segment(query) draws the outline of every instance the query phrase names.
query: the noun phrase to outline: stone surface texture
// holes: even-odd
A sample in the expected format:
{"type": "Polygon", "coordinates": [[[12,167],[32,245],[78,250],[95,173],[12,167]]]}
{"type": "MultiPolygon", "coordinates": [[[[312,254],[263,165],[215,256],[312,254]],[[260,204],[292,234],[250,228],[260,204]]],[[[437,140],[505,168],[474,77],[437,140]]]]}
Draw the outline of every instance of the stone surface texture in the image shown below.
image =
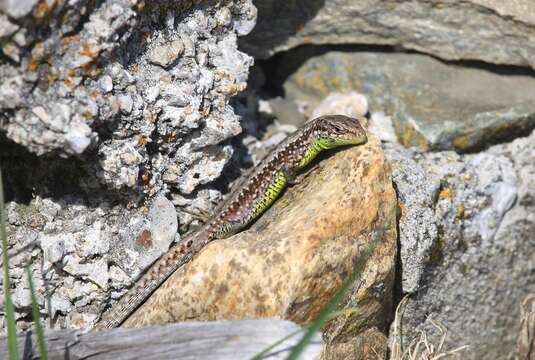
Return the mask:
{"type": "Polygon", "coordinates": [[[386,351],[384,330],[390,319],[396,252],[395,207],[396,199],[391,180],[389,167],[385,162],[379,140],[371,135],[368,144],[338,152],[322,162],[297,185],[293,187],[248,230],[227,239],[212,242],[192,261],[172,275],[137,312],[128,319],[124,326],[135,327],[185,320],[232,319],[267,317],[280,317],[306,324],[317,315],[352,270],[355,262],[372,241],[374,234],[381,233],[377,247],[368,262],[362,275],[351,287],[351,291],[340,305],[340,309],[346,309],[347,315],[337,317],[326,326],[324,336],[328,343],[326,358],[364,358],[361,349],[370,348],[386,351]]]}
{"type": "Polygon", "coordinates": [[[307,103],[309,108],[313,108],[332,92],[349,93],[354,90],[366,96],[371,113],[382,112],[391,119],[399,141],[405,146],[418,146],[423,150],[447,150],[454,149],[459,152],[474,152],[491,144],[519,136],[526,136],[535,126],[535,76],[531,73],[513,69],[465,67],[445,63],[424,55],[399,53],[359,51],[335,51],[306,47],[282,55],[275,78],[284,78],[286,74],[290,74],[283,84],[287,98],[299,104],[307,103]]]}
{"type": "Polygon", "coordinates": [[[6,59],[0,60],[0,128],[9,138],[37,155],[50,154],[63,157],[83,154],[101,183],[115,189],[124,187],[151,194],[171,188],[183,194],[191,194],[196,188],[217,178],[232,155],[232,147],[221,143],[241,132],[239,119],[229,104],[230,98],[245,88],[252,58],[237,50],[237,36],[247,34],[255,24],[256,10],[249,0],[221,2],[209,1],[201,5],[181,1],[174,4],[117,0],[98,2],[78,0],[46,3],[38,7],[33,1],[17,2],[3,2],[0,24],[4,24],[0,43],[6,59]]]}
{"type": "Polygon", "coordinates": [[[102,312],[108,300],[121,296],[139,274],[179,238],[177,229],[184,231],[197,222],[191,214],[182,213],[177,221],[176,206],[211,211],[220,200],[224,186],[215,187],[212,182],[220,177],[223,167],[229,163],[234,151],[228,140],[243,130],[229,101],[245,87],[252,58],[237,49],[237,37],[250,31],[256,22],[256,9],[250,0],[190,2],[147,2],[124,0],[88,1],[84,0],[43,2],[29,1],[0,1],[0,160],[6,192],[8,214],[7,225],[13,290],[19,331],[31,326],[29,291],[24,266],[30,263],[43,319],[48,327],[89,328],[102,312]]]}
{"type": "Polygon", "coordinates": [[[253,32],[241,41],[241,48],[256,57],[266,58],[278,52],[302,45],[341,44],[379,44],[396,46],[429,54],[448,60],[481,60],[489,63],[518,65],[535,67],[535,3],[531,0],[469,0],[465,1],[449,0],[436,1],[414,0],[407,1],[383,0],[300,0],[296,1],[260,0],[254,3],[258,7],[259,21],[253,32]]]}
{"type": "Polygon", "coordinates": [[[462,359],[502,359],[514,357],[518,335],[521,302],[532,292],[535,282],[534,269],[535,263],[535,179],[535,131],[529,136],[517,139],[509,143],[497,145],[477,154],[459,155],[453,152],[423,153],[390,145],[385,154],[391,163],[401,211],[399,226],[401,249],[402,288],[406,292],[412,292],[402,318],[403,340],[405,347],[422,330],[439,338],[433,322],[442,323],[448,330],[445,346],[450,350],[466,344],[470,347],[462,353],[462,359]]]}

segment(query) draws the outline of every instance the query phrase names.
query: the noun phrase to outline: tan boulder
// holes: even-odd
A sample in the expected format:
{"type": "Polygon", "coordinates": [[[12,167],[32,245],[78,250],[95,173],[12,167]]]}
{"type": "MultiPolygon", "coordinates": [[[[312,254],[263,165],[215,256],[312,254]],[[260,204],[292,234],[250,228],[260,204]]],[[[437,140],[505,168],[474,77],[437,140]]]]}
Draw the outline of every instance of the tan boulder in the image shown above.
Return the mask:
{"type": "Polygon", "coordinates": [[[362,273],[338,308],[345,308],[344,315],[331,320],[325,327],[325,337],[333,354],[357,354],[359,349],[372,348],[379,353],[386,351],[385,331],[391,318],[392,289],[394,278],[396,250],[396,230],[394,213],[396,198],[391,179],[390,169],[385,161],[379,140],[371,135],[367,144],[330,153],[315,165],[309,173],[298,178],[299,183],[290,188],[250,229],[227,239],[212,242],[191,262],[172,275],[125,323],[124,327],[137,327],[187,320],[241,319],[274,317],[288,319],[304,324],[314,319],[352,271],[356,261],[374,237],[379,242],[362,273]]]}

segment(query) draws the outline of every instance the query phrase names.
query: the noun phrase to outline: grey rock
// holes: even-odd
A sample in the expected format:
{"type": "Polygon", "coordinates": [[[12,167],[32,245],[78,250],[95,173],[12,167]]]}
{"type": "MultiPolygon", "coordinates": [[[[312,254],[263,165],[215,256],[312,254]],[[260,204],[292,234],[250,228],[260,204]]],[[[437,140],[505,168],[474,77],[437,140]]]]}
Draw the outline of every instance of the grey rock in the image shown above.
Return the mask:
{"type": "MultiPolygon", "coordinates": [[[[253,59],[237,49],[237,35],[251,30],[256,18],[256,10],[250,0],[205,5],[186,3],[171,8],[159,4],[146,13],[136,2],[108,0],[96,7],[86,0],[79,0],[38,8],[35,1],[5,2],[1,5],[7,15],[22,19],[16,23],[2,15],[2,45],[13,51],[7,54],[17,58],[17,64],[0,64],[0,129],[10,139],[38,155],[50,154],[54,159],[81,155],[82,162],[94,159],[96,153],[104,159],[99,164],[88,163],[87,169],[104,185],[113,189],[126,188],[151,196],[162,191],[178,191],[201,184],[186,180],[188,186],[164,183],[168,164],[177,164],[182,174],[188,174],[188,167],[201,163],[200,156],[210,157],[213,153],[197,152],[195,159],[177,158],[172,155],[207,146],[217,146],[215,153],[229,154],[221,143],[241,132],[239,120],[229,103],[230,98],[244,89],[253,59]],[[32,25],[33,17],[52,19],[44,32],[42,22],[32,25]],[[160,14],[165,26],[160,26],[160,14]]],[[[206,166],[197,166],[192,172],[212,181],[220,175],[223,166],[212,166],[210,159],[205,159],[206,166]]],[[[231,157],[225,156],[223,161],[228,162],[231,157]]]]}
{"type": "Polygon", "coordinates": [[[376,135],[381,141],[388,142],[397,142],[396,134],[392,122],[392,118],[381,111],[372,112],[370,117],[368,126],[368,130],[376,135]]]}
{"type": "Polygon", "coordinates": [[[530,0],[501,1],[497,0],[470,0],[461,2],[454,0],[448,0],[438,3],[420,0],[407,2],[372,0],[356,1],[350,0],[305,0],[286,2],[271,0],[261,0],[254,3],[258,7],[259,19],[257,25],[250,35],[241,40],[241,45],[248,53],[261,58],[267,58],[275,53],[306,44],[377,44],[392,45],[427,53],[449,60],[480,60],[491,63],[510,64],[535,67],[535,61],[532,55],[535,50],[535,3],[530,0]]]}
{"type": "Polygon", "coordinates": [[[71,238],[67,236],[56,235],[54,236],[41,236],[39,240],[40,246],[43,251],[44,269],[48,269],[54,264],[60,261],[66,253],[74,251],[75,248],[71,238]]]}
{"type": "Polygon", "coordinates": [[[97,220],[87,229],[85,233],[81,236],[83,238],[77,244],[80,253],[85,257],[93,257],[96,255],[102,255],[106,254],[109,250],[109,240],[108,235],[104,230],[101,222],[97,220]]]}
{"type": "Polygon", "coordinates": [[[132,187],[137,183],[139,171],[139,165],[143,162],[143,157],[129,141],[124,141],[120,147],[101,146],[100,150],[102,157],[100,164],[104,171],[101,176],[107,184],[115,188],[120,188],[125,185],[131,187],[132,187]]]}
{"type": "Polygon", "coordinates": [[[314,106],[331,93],[356,91],[368,97],[370,112],[381,111],[392,118],[397,137],[403,145],[419,147],[424,150],[439,150],[454,149],[460,153],[480,150],[490,144],[499,142],[515,136],[528,134],[535,126],[535,77],[519,74],[511,75],[470,67],[462,67],[445,63],[423,55],[396,53],[350,52],[328,51],[304,48],[282,56],[283,69],[302,63],[292,75],[285,81],[284,86],[287,96],[297,102],[304,102],[314,106]]]}
{"type": "Polygon", "coordinates": [[[54,318],[59,314],[63,315],[68,314],[72,310],[73,306],[66,296],[62,294],[58,291],[55,291],[50,298],[51,317],[54,318]]]}
{"type": "Polygon", "coordinates": [[[342,93],[332,93],[323,99],[320,103],[312,112],[310,118],[314,118],[325,115],[336,114],[345,115],[351,117],[364,117],[368,112],[368,99],[363,95],[358,93],[354,92],[342,93]]]}
{"type": "Polygon", "coordinates": [[[20,309],[21,308],[29,308],[31,305],[31,295],[30,291],[28,287],[20,286],[16,286],[12,293],[12,298],[13,304],[16,308],[20,309]]]}
{"type": "Polygon", "coordinates": [[[299,126],[305,122],[305,116],[300,112],[297,104],[292,100],[280,97],[275,97],[268,101],[262,100],[264,105],[260,104],[259,111],[274,116],[280,123],[285,124],[290,124],[295,126],[299,126]]]}
{"type": "Polygon", "coordinates": [[[176,211],[171,201],[163,196],[157,196],[154,200],[149,210],[149,214],[148,215],[150,223],[150,229],[155,246],[164,252],[168,249],[170,245],[175,239],[175,235],[178,229],[178,223],[176,211]]]}
{"type": "Polygon", "coordinates": [[[105,93],[111,92],[113,89],[113,82],[112,78],[108,75],[103,75],[99,80],[99,85],[101,90],[105,93]]]}
{"type": "Polygon", "coordinates": [[[159,65],[166,68],[176,61],[179,56],[184,52],[184,45],[180,39],[176,39],[167,44],[157,45],[149,52],[148,57],[149,61],[154,64],[159,65]]]}
{"type": "Polygon", "coordinates": [[[411,293],[417,290],[420,286],[427,264],[430,260],[433,246],[437,242],[438,232],[433,209],[440,187],[440,182],[427,176],[425,171],[414,158],[419,154],[398,145],[385,145],[385,156],[391,165],[393,181],[396,185],[399,206],[402,214],[398,221],[399,226],[400,256],[402,266],[401,279],[402,290],[406,293],[411,293]]]}
{"type": "Polygon", "coordinates": [[[120,268],[116,266],[112,265],[109,270],[109,275],[110,285],[115,288],[124,288],[132,282],[132,279],[120,268]]]}
{"type": "Polygon", "coordinates": [[[92,281],[102,289],[106,289],[109,278],[108,271],[108,264],[102,259],[94,261],[82,263],[80,257],[73,255],[66,255],[64,261],[63,270],[72,275],[92,281]]]}
{"type": "Polygon", "coordinates": [[[6,13],[10,16],[14,18],[20,18],[30,13],[35,4],[37,4],[38,0],[22,0],[18,1],[14,0],[3,0],[0,3],[0,10],[6,13]]]}
{"type": "Polygon", "coordinates": [[[0,64],[0,77],[2,80],[0,83],[0,107],[4,109],[11,109],[15,108],[21,104],[23,95],[22,96],[23,88],[23,79],[12,66],[4,65],[0,64]]]}
{"type": "MultiPolygon", "coordinates": [[[[440,336],[433,324],[437,322],[443,324],[448,330],[445,345],[446,350],[465,345],[470,347],[461,353],[463,359],[498,359],[514,357],[518,327],[520,303],[535,285],[534,265],[535,202],[533,202],[535,187],[528,189],[523,185],[532,181],[532,173],[535,162],[535,131],[527,137],[515,139],[512,143],[496,145],[481,153],[473,155],[460,155],[450,152],[443,152],[423,154],[416,152],[412,157],[423,170],[425,181],[441,185],[434,201],[418,208],[402,207],[402,217],[409,219],[423,210],[434,214],[434,218],[426,220],[437,228],[437,236],[433,237],[429,254],[418,266],[425,270],[419,281],[419,289],[409,298],[402,320],[404,332],[402,338],[405,346],[424,330],[430,337],[430,341],[437,341],[440,336]]],[[[403,223],[400,219],[400,230],[402,278],[406,279],[413,270],[404,265],[415,260],[402,249],[411,245],[403,235],[403,223]]],[[[396,176],[395,180],[400,198],[411,190],[421,194],[421,189],[409,185],[412,179],[396,176]]],[[[398,161],[393,167],[395,173],[412,174],[413,168],[398,161]]],[[[388,151],[390,159],[395,152],[400,158],[406,158],[401,149],[392,149],[388,151]]]]}
{"type": "Polygon", "coordinates": [[[19,28],[16,24],[14,24],[8,20],[7,16],[3,15],[5,14],[0,14],[0,38],[8,37],[15,33],[19,28]]]}
{"type": "Polygon", "coordinates": [[[129,94],[125,94],[120,96],[119,97],[120,106],[121,112],[126,115],[127,115],[132,112],[133,105],[133,101],[131,96],[129,94]]]}

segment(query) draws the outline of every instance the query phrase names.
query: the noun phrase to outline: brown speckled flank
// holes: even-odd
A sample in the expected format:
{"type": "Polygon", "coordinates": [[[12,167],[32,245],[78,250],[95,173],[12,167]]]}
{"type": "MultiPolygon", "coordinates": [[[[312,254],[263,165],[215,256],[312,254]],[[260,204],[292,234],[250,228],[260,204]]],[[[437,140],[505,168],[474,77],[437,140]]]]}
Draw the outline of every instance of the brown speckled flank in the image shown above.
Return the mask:
{"type": "Polygon", "coordinates": [[[332,115],[320,117],[310,121],[291,135],[264,159],[250,176],[241,181],[235,190],[219,208],[214,217],[192,235],[186,237],[155,262],[131,289],[106,313],[95,328],[100,329],[118,327],[136,309],[175,271],[186,263],[208,243],[214,239],[228,237],[240,231],[248,225],[270,206],[296,172],[309,164],[320,151],[346,145],[357,145],[366,142],[366,135],[358,120],[340,115],[332,115]]]}

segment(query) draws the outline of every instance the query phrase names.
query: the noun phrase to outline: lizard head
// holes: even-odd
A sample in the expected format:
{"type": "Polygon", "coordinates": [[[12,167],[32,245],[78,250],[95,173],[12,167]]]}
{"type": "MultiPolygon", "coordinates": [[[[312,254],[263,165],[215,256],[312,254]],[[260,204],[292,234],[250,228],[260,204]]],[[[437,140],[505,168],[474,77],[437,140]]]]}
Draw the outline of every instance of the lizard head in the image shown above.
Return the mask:
{"type": "Polygon", "coordinates": [[[326,115],[313,120],[316,124],[313,131],[313,135],[316,140],[316,145],[323,149],[332,149],[340,146],[353,145],[357,145],[365,143],[367,140],[366,132],[357,119],[341,115],[326,115]]]}

